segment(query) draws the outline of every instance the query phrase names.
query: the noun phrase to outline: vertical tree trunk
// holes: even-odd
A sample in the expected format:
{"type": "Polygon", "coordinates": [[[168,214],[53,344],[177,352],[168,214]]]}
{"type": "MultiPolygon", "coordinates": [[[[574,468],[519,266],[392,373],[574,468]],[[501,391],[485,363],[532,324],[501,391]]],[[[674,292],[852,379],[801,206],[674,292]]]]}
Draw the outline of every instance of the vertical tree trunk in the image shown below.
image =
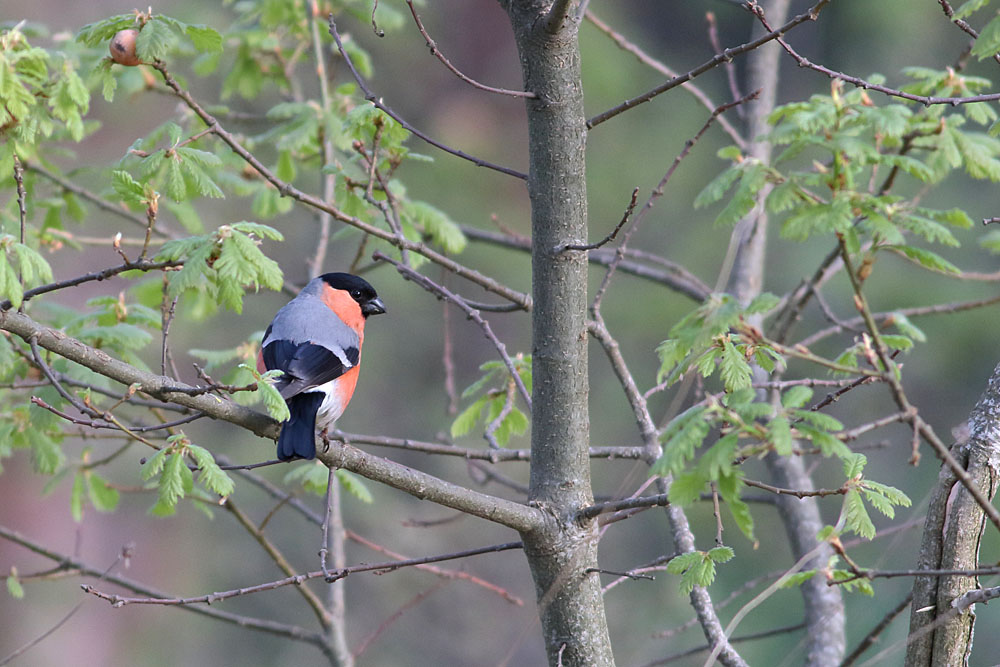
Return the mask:
{"type": "Polygon", "coordinates": [[[547,653],[551,665],[613,665],[613,661],[599,581],[588,569],[597,565],[597,538],[594,524],[580,525],[572,518],[574,511],[593,502],[590,480],[586,309],[587,305],[587,255],[581,251],[555,252],[561,244],[587,242],[587,197],[585,175],[586,132],[578,42],[578,23],[563,1],[507,0],[502,2],[512,22],[521,62],[525,89],[538,96],[527,100],[530,161],[528,185],[532,213],[533,359],[532,454],[529,501],[546,511],[551,518],[542,529],[524,535],[525,550],[534,578],[547,653]]]}
{"type": "MultiPolygon", "coordinates": [[[[801,585],[807,628],[807,664],[811,667],[832,667],[841,663],[845,650],[845,617],[840,588],[828,586],[823,577],[814,577],[801,585]]],[[[757,139],[770,130],[767,119],[775,107],[779,77],[780,46],[774,43],[765,45],[748,55],[747,86],[749,90],[762,89],[757,101],[747,107],[747,138],[750,143],[749,154],[766,164],[771,158],[771,144],[757,139]]],[[[745,305],[761,293],[765,279],[767,226],[767,215],[760,203],[736,226],[732,241],[737,244],[729,290],[745,305]]],[[[823,526],[817,499],[778,496],[777,505],[796,560],[817,546],[816,535],[823,526]]],[[[801,458],[771,455],[764,459],[774,484],[787,488],[810,490],[815,487],[801,458]]],[[[771,0],[762,6],[773,26],[784,22],[788,14],[789,0],[771,0]]],[[[824,567],[833,553],[827,545],[806,565],[806,569],[824,567]]],[[[759,23],[755,23],[752,37],[758,37],[766,31],[759,23]]],[[[769,188],[760,192],[759,201],[763,202],[769,188]]],[[[764,376],[758,368],[755,375],[764,376]]]]}
{"type": "MultiPolygon", "coordinates": [[[[905,663],[908,667],[929,667],[933,665],[967,665],[972,646],[975,615],[972,609],[957,615],[950,605],[954,599],[978,587],[978,577],[962,576],[933,577],[915,577],[911,605],[910,634],[905,663]]],[[[917,569],[974,569],[978,566],[979,548],[985,525],[985,513],[949,468],[943,465],[928,507],[917,569]]],[[[975,483],[992,500],[1000,478],[1000,366],[996,367],[985,391],[970,415],[967,436],[952,447],[952,454],[965,468],[975,483]]]]}

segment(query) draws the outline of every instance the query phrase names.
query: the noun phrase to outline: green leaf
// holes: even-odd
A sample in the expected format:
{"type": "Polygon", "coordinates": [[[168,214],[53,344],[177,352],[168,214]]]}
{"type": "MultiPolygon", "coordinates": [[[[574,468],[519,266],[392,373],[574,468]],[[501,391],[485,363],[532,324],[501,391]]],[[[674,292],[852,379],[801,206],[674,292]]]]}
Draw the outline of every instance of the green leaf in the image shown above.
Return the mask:
{"type": "Polygon", "coordinates": [[[752,379],[752,370],[743,353],[734,346],[727,338],[724,342],[722,360],[720,365],[721,377],[724,383],[726,391],[730,392],[750,387],[752,379]]]}
{"type": "Polygon", "coordinates": [[[876,534],[876,530],[871,520],[865,507],[860,493],[855,489],[851,489],[845,495],[844,505],[846,522],[846,527],[856,533],[861,537],[871,540],[876,534]]]}
{"type": "Polygon", "coordinates": [[[165,448],[159,450],[142,464],[141,471],[141,478],[146,481],[150,480],[155,476],[160,474],[163,469],[169,449],[165,448]]]}
{"type": "Polygon", "coordinates": [[[760,314],[769,312],[780,303],[780,298],[773,294],[765,292],[755,297],[745,309],[745,314],[760,314]]]}
{"type": "Polygon", "coordinates": [[[780,585],[780,588],[789,588],[801,586],[804,583],[812,578],[818,571],[814,569],[799,572],[785,577],[780,585]]]}
{"type": "Polygon", "coordinates": [[[150,62],[164,57],[172,47],[174,42],[174,36],[170,29],[163,21],[155,20],[162,17],[154,17],[154,20],[148,22],[142,27],[136,40],[136,54],[143,62],[150,62]]]}
{"type": "Polygon", "coordinates": [[[680,472],[688,461],[694,457],[694,452],[703,442],[709,431],[709,426],[702,417],[707,409],[703,406],[693,406],[676,417],[670,422],[661,435],[661,440],[665,440],[663,453],[651,469],[651,474],[658,475],[663,475],[680,472]]]}
{"type": "Polygon", "coordinates": [[[24,590],[17,576],[12,574],[6,578],[6,585],[9,595],[15,599],[19,600],[24,598],[24,590]]]}
{"type": "Polygon", "coordinates": [[[741,173],[739,169],[735,166],[731,166],[725,170],[707,184],[699,194],[695,197],[694,204],[695,208],[701,208],[709,205],[722,199],[725,194],[740,177],[741,173]]]}
{"type": "Polygon", "coordinates": [[[194,444],[188,444],[187,449],[194,459],[199,469],[199,480],[206,488],[222,497],[226,497],[232,494],[234,490],[234,482],[225,471],[221,469],[211,453],[204,448],[194,444]]]}
{"type": "Polygon", "coordinates": [[[796,385],[784,392],[781,399],[783,406],[787,408],[800,408],[810,401],[813,395],[813,390],[807,386],[801,385],[796,385]]]}
{"type": "Polygon", "coordinates": [[[781,456],[790,456],[793,451],[793,441],[788,420],[784,417],[779,416],[773,419],[770,423],[770,441],[773,446],[776,453],[781,456]]]}
{"type": "Polygon", "coordinates": [[[88,494],[91,502],[97,511],[106,512],[110,512],[115,510],[118,504],[120,497],[119,491],[109,486],[107,482],[93,472],[89,472],[86,476],[88,494]]]}
{"type": "Polygon", "coordinates": [[[222,52],[222,36],[213,28],[203,25],[188,25],[185,30],[186,35],[191,39],[192,43],[198,51],[210,53],[222,52]]]}
{"type": "Polygon", "coordinates": [[[980,32],[979,36],[974,43],[971,54],[981,59],[990,58],[1000,50],[1000,16],[996,16],[985,25],[980,32]]]}
{"type": "Polygon", "coordinates": [[[715,547],[708,552],[708,557],[716,563],[722,563],[727,562],[733,558],[735,554],[732,548],[725,546],[715,547]]]}
{"type": "Polygon", "coordinates": [[[76,523],[82,522],[83,516],[83,496],[86,484],[83,473],[77,473],[74,478],[70,499],[70,504],[71,516],[76,523]]]}
{"type": "Polygon", "coordinates": [[[145,199],[145,193],[142,185],[136,181],[128,172],[121,170],[116,170],[112,172],[112,186],[116,193],[121,197],[124,202],[138,205],[143,203],[145,199]]]}
{"type": "Polygon", "coordinates": [[[699,498],[708,481],[701,473],[693,471],[680,474],[671,482],[669,493],[669,501],[673,504],[680,506],[687,506],[699,498]]]}
{"type": "Polygon", "coordinates": [[[159,516],[165,516],[173,513],[178,502],[185,494],[185,476],[190,477],[191,473],[185,464],[183,455],[175,450],[167,459],[162,471],[158,486],[159,490],[158,501],[153,510],[159,516]]]}
{"type": "Polygon", "coordinates": [[[867,462],[867,458],[862,454],[856,453],[851,456],[843,458],[843,470],[845,477],[849,480],[860,477],[867,462]]]}
{"type": "Polygon", "coordinates": [[[458,415],[453,422],[451,428],[451,436],[455,438],[467,435],[475,427],[488,400],[488,396],[484,395],[469,406],[458,415]]]}
{"type": "Polygon", "coordinates": [[[347,492],[362,502],[369,504],[373,502],[373,497],[367,486],[360,477],[342,469],[337,469],[335,474],[339,482],[347,492]]]}
{"type": "Polygon", "coordinates": [[[954,20],[962,19],[966,18],[983,7],[989,4],[990,0],[968,0],[961,4],[955,11],[953,17],[954,20]]]}
{"type": "Polygon", "coordinates": [[[740,494],[745,487],[741,475],[737,473],[724,476],[717,480],[717,488],[720,496],[730,510],[732,517],[746,538],[752,541],[755,540],[754,533],[754,521],[747,503],[740,498],[740,494]]]}
{"type": "Polygon", "coordinates": [[[960,269],[940,256],[928,250],[907,245],[886,245],[881,248],[893,249],[899,251],[908,258],[929,269],[946,273],[958,274],[961,273],[960,269]]]}
{"type": "Polygon", "coordinates": [[[259,396],[270,416],[277,421],[284,422],[290,419],[290,414],[287,403],[273,384],[273,379],[279,375],[281,371],[270,371],[262,376],[257,373],[256,369],[246,364],[241,364],[240,367],[251,371],[257,379],[257,389],[255,393],[259,396]]]}
{"type": "Polygon", "coordinates": [[[881,337],[883,342],[890,348],[903,351],[908,350],[913,347],[914,343],[909,337],[902,335],[883,334],[881,337]]]}

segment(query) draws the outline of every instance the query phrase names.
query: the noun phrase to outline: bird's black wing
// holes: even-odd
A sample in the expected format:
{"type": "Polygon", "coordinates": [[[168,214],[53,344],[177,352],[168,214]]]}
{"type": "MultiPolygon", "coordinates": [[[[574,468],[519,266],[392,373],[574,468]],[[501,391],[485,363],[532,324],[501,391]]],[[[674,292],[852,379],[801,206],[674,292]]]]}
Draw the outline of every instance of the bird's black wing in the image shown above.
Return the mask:
{"type": "Polygon", "coordinates": [[[335,379],[357,364],[361,351],[356,347],[348,347],[343,351],[343,355],[349,363],[346,367],[341,357],[321,345],[308,342],[304,343],[294,343],[281,339],[269,342],[262,350],[262,356],[265,367],[269,370],[280,369],[285,373],[276,383],[276,387],[285,399],[335,379]]]}

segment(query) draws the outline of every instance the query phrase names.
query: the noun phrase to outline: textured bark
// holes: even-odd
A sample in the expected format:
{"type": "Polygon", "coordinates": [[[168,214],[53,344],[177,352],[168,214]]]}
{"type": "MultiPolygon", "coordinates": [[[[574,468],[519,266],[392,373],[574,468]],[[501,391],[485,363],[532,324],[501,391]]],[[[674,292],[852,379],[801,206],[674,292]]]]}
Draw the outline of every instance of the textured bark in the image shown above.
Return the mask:
{"type": "MultiPolygon", "coordinates": [[[[846,645],[844,608],[839,588],[827,586],[823,577],[813,577],[800,587],[804,602],[807,631],[807,664],[811,667],[831,667],[839,664],[844,655],[846,645]]],[[[737,224],[733,237],[736,249],[729,289],[743,304],[748,303],[761,292],[765,277],[767,228],[767,216],[761,203],[737,224]]],[[[772,42],[749,54],[747,84],[748,90],[761,89],[761,95],[755,103],[748,106],[747,133],[750,144],[749,154],[766,164],[771,159],[771,144],[755,140],[770,130],[766,120],[775,107],[779,71],[780,47],[772,42]]],[[[816,547],[816,535],[823,525],[816,499],[778,496],[777,503],[795,558],[799,558],[816,547]]],[[[771,454],[765,460],[774,484],[787,488],[812,490],[814,485],[800,458],[779,456],[771,454]]],[[[762,5],[772,24],[784,23],[788,12],[789,0],[773,0],[762,5]]],[[[806,569],[824,567],[832,553],[830,547],[824,547],[805,565],[806,569]]],[[[754,38],[766,32],[761,25],[755,23],[754,38]]],[[[769,188],[760,192],[759,201],[763,202],[769,188]]]]}
{"type": "Polygon", "coordinates": [[[529,171],[528,186],[532,215],[533,356],[532,457],[529,498],[532,504],[542,509],[550,519],[540,528],[523,534],[526,553],[534,579],[547,654],[551,665],[611,665],[613,661],[599,581],[588,569],[597,565],[596,527],[592,521],[580,526],[571,518],[577,509],[593,503],[588,452],[589,442],[587,337],[587,253],[556,250],[567,243],[587,243],[587,198],[585,174],[586,129],[582,93],[577,21],[566,11],[568,3],[533,0],[510,0],[501,3],[510,17],[520,57],[525,88],[538,96],[526,101],[529,133],[529,171]]]}
{"type": "MultiPolygon", "coordinates": [[[[952,607],[952,601],[979,586],[977,577],[965,576],[928,577],[915,578],[911,608],[910,635],[905,664],[909,667],[928,667],[934,665],[967,665],[972,646],[975,617],[974,608],[959,614],[952,607]]],[[[943,465],[928,508],[917,569],[974,569],[978,566],[979,548],[985,525],[985,513],[948,467],[943,465]]],[[[954,445],[951,451],[988,498],[994,498],[1000,476],[1000,365],[994,371],[986,389],[969,417],[967,437],[954,445]]]]}

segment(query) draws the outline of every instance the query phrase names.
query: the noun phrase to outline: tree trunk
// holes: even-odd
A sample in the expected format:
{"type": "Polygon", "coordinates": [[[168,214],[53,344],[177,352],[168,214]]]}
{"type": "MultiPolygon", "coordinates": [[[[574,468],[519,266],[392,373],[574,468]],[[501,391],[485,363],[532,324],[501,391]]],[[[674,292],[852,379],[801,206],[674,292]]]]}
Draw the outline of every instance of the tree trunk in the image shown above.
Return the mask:
{"type": "Polygon", "coordinates": [[[502,2],[512,22],[521,62],[525,89],[538,96],[527,100],[530,161],[528,187],[532,214],[533,356],[532,455],[529,500],[551,517],[542,528],[523,535],[526,553],[534,579],[547,654],[551,665],[612,665],[613,660],[599,579],[587,570],[597,566],[597,535],[594,521],[581,526],[573,518],[575,510],[593,503],[590,479],[586,308],[587,304],[587,253],[556,250],[565,244],[587,242],[587,197],[585,175],[586,132],[578,42],[578,23],[564,1],[512,0],[502,2]]]}
{"type": "MultiPolygon", "coordinates": [[[[911,607],[910,632],[905,664],[909,667],[929,667],[933,665],[967,665],[972,646],[975,615],[973,608],[959,614],[951,605],[955,599],[978,587],[978,578],[970,576],[915,577],[911,607]]],[[[985,525],[985,513],[948,466],[943,465],[929,504],[918,561],[918,569],[974,569],[978,566],[979,548],[985,525]]],[[[968,431],[952,448],[952,454],[967,471],[976,485],[992,500],[1000,477],[1000,366],[996,367],[968,422],[968,431]]]]}

